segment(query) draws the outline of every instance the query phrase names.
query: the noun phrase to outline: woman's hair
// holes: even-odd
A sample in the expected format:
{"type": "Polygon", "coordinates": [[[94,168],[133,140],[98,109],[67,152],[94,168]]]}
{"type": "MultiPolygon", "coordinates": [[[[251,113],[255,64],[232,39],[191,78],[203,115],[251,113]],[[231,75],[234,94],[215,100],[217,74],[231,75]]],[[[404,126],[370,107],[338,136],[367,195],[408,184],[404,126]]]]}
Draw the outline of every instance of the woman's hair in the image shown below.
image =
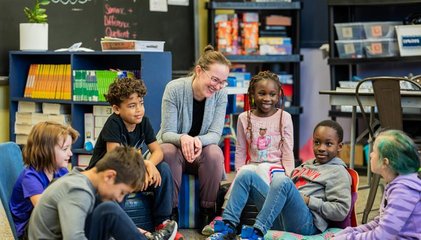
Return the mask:
{"type": "Polygon", "coordinates": [[[333,129],[337,132],[336,133],[340,144],[343,140],[343,129],[341,125],[335,121],[331,120],[324,120],[320,122],[315,126],[315,127],[313,131],[313,135],[317,128],[322,127],[328,127],[333,129]]]}
{"type": "MultiPolygon", "coordinates": [[[[281,96],[280,96],[282,104],[280,104],[281,106],[281,115],[279,123],[279,130],[281,137],[280,144],[279,142],[279,147],[280,147],[284,139],[283,138],[282,123],[283,113],[283,95],[284,97],[282,86],[277,75],[269,71],[262,71],[257,74],[258,75],[253,76],[250,82],[248,89],[248,94],[249,102],[251,106],[252,109],[255,109],[254,99],[255,89],[255,85],[259,82],[263,80],[271,80],[275,83],[278,88],[279,89],[277,89],[281,96]]],[[[250,110],[248,111],[247,112],[247,130],[249,134],[250,137],[248,141],[249,147],[249,149],[253,141],[253,133],[251,119],[251,110],[250,110]]],[[[277,105],[279,106],[279,102],[277,105]]]]}
{"type": "Polygon", "coordinates": [[[62,144],[69,135],[72,139],[72,144],[76,141],[79,135],[79,133],[69,125],[65,126],[55,122],[47,121],[45,122],[41,122],[37,124],[32,128],[30,133],[28,137],[27,143],[23,149],[23,157],[25,165],[30,166],[34,168],[38,171],[42,171],[46,170],[50,172],[53,172],[57,170],[57,167],[55,159],[55,146],[62,144]]]}
{"type": "Polygon", "coordinates": [[[144,160],[141,154],[140,150],[136,149],[132,147],[124,146],[119,146],[111,151],[106,153],[103,158],[99,160],[95,166],[98,172],[102,172],[110,169],[115,170],[117,173],[115,181],[115,184],[122,183],[126,184],[137,190],[141,187],[144,181],[145,177],[145,169],[144,160]]]}
{"type": "Polygon", "coordinates": [[[143,81],[139,79],[135,79],[126,77],[125,78],[121,78],[117,79],[109,86],[108,93],[104,95],[106,99],[110,104],[111,106],[115,105],[120,106],[121,103],[125,100],[129,98],[132,94],[137,93],[139,97],[144,97],[146,94],[147,89],[143,81]]]}
{"type": "MultiPolygon", "coordinates": [[[[204,49],[202,54],[197,60],[195,66],[199,65],[202,69],[207,70],[209,70],[209,66],[215,63],[218,63],[230,67],[231,65],[230,61],[220,52],[219,51],[215,51],[212,45],[207,45],[204,49]]],[[[195,69],[194,67],[191,73],[192,76],[195,77],[195,69]]]]}
{"type": "Polygon", "coordinates": [[[420,157],[415,144],[413,140],[407,135],[403,131],[397,130],[389,130],[382,132],[377,136],[376,141],[379,154],[379,159],[389,158],[389,165],[391,169],[400,175],[405,174],[413,173],[417,172],[420,167],[420,157]]]}

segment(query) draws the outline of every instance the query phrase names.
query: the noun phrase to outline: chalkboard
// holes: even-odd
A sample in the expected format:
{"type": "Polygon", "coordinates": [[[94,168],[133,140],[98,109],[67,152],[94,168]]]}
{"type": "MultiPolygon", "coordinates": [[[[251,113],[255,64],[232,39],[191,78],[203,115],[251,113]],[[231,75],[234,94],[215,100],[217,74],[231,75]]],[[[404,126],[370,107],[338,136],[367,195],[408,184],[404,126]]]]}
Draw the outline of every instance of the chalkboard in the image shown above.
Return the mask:
{"type": "MultiPolygon", "coordinates": [[[[132,39],[165,41],[164,51],[172,51],[173,63],[173,70],[185,70],[191,68],[194,62],[195,53],[194,38],[194,21],[193,0],[190,1],[188,6],[182,6],[168,5],[168,12],[149,12],[149,0],[51,0],[50,4],[46,7],[48,16],[49,32],[49,50],[54,50],[60,48],[66,48],[77,42],[83,42],[82,46],[96,50],[100,50],[100,39],[105,36],[109,36],[132,39]]],[[[0,75],[8,75],[8,50],[19,50],[19,24],[27,21],[22,9],[26,6],[32,7],[36,0],[0,0],[0,8],[2,12],[0,16],[0,75]]]]}

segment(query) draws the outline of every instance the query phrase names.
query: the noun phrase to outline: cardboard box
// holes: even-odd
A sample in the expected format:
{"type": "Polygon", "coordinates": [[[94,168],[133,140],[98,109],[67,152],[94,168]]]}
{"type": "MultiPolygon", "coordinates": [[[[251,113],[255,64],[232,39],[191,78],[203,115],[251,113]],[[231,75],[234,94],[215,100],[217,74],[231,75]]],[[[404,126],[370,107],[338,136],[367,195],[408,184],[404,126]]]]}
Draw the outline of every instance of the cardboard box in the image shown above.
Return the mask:
{"type": "MultiPolygon", "coordinates": [[[[356,144],[355,149],[355,158],[354,165],[357,166],[363,166],[364,164],[363,149],[363,145],[361,144],[356,144]]],[[[350,152],[351,148],[349,143],[344,143],[343,147],[338,156],[339,157],[348,165],[349,165],[350,156],[350,152]]]]}

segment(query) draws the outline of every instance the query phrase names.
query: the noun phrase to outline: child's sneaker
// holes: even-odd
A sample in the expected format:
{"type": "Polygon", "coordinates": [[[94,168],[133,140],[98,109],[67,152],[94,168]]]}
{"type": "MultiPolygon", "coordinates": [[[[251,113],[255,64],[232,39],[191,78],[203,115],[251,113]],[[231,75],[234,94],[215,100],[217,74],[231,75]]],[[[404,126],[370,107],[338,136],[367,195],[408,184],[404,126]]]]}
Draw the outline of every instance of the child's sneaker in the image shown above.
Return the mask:
{"type": "MultiPolygon", "coordinates": [[[[165,220],[164,222],[155,227],[155,230],[158,231],[165,227],[165,224],[169,222],[170,221],[172,220],[165,220]]],[[[184,240],[184,236],[179,232],[177,230],[174,240],[184,240]]],[[[175,219],[174,221],[176,221],[175,219]]]]}
{"type": "Polygon", "coordinates": [[[242,227],[241,236],[240,234],[241,240],[262,240],[264,239],[262,235],[261,237],[254,228],[250,226],[245,225],[242,227]]]}
{"type": "Polygon", "coordinates": [[[215,217],[208,225],[207,225],[203,228],[201,233],[203,234],[201,235],[209,236],[213,234],[214,233],[215,233],[214,229],[214,225],[217,220],[222,220],[222,217],[220,216],[215,217]]]}
{"type": "Polygon", "coordinates": [[[236,239],[235,228],[225,223],[221,220],[216,220],[214,224],[214,229],[215,233],[208,237],[207,240],[232,240],[236,239]]]}
{"type": "Polygon", "coordinates": [[[150,240],[174,240],[177,233],[178,226],[176,222],[172,220],[168,220],[159,225],[161,226],[161,228],[153,233],[148,233],[144,235],[150,240]]]}
{"type": "Polygon", "coordinates": [[[179,232],[177,230],[174,240],[184,240],[184,236],[179,232]]]}

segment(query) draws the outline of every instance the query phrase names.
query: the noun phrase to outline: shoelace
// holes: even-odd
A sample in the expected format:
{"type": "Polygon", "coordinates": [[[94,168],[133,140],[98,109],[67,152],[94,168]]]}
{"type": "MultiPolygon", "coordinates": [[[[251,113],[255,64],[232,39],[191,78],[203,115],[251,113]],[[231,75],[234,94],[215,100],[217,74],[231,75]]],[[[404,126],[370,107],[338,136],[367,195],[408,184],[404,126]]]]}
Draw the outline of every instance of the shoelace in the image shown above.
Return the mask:
{"type": "Polygon", "coordinates": [[[153,235],[153,239],[155,240],[159,240],[164,239],[165,235],[167,234],[163,232],[165,231],[158,231],[160,232],[155,232],[153,235]]]}

